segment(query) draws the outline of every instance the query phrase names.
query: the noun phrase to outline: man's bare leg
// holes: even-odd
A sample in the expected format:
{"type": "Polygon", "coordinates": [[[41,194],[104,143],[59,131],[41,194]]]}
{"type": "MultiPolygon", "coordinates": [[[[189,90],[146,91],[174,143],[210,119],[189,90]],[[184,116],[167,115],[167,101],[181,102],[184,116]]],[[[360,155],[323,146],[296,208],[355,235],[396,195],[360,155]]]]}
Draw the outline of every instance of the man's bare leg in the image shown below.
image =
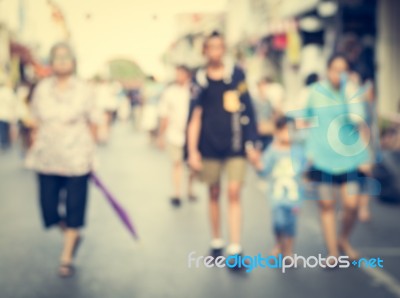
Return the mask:
{"type": "Polygon", "coordinates": [[[240,200],[240,195],[242,183],[238,182],[229,182],[228,187],[228,193],[229,207],[228,216],[229,220],[230,242],[230,250],[229,248],[231,254],[240,253],[241,251],[240,241],[241,239],[241,232],[242,216],[240,200]]]}

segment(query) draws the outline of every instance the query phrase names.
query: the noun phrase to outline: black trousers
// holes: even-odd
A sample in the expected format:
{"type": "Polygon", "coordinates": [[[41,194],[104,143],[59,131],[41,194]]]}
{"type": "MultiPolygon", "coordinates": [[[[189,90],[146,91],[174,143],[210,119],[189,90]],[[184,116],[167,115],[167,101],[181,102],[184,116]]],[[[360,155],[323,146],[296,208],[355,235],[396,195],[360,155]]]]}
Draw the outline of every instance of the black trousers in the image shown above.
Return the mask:
{"type": "Polygon", "coordinates": [[[8,122],[2,121],[0,119],[0,149],[7,149],[10,145],[10,125],[8,122]]]}
{"type": "Polygon", "coordinates": [[[89,173],[81,176],[63,176],[38,173],[39,191],[40,205],[44,227],[48,228],[63,221],[70,228],[79,228],[85,225],[85,214],[87,203],[89,173]],[[64,214],[60,214],[60,203],[64,203],[64,214]]]}

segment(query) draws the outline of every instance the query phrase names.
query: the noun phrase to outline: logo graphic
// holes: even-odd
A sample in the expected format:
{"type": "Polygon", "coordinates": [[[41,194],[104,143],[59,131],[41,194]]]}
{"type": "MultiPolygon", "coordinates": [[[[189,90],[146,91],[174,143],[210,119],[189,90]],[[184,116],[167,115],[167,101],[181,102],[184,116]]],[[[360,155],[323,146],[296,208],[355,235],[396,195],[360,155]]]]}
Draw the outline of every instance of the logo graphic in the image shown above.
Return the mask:
{"type": "Polygon", "coordinates": [[[292,256],[284,256],[280,253],[277,257],[272,255],[264,257],[261,253],[253,256],[247,255],[232,255],[227,257],[219,256],[215,258],[212,256],[196,256],[196,252],[193,251],[188,254],[188,268],[201,268],[199,267],[212,268],[214,267],[219,268],[244,268],[247,273],[251,272],[257,268],[261,268],[280,269],[283,274],[290,268],[314,268],[318,267],[323,268],[337,268],[342,269],[349,268],[351,265],[356,268],[383,268],[383,259],[379,258],[372,258],[368,259],[364,258],[350,262],[349,257],[347,256],[338,256],[340,257],[330,256],[325,258],[320,254],[317,256],[312,256],[306,257],[295,254],[292,256]]]}

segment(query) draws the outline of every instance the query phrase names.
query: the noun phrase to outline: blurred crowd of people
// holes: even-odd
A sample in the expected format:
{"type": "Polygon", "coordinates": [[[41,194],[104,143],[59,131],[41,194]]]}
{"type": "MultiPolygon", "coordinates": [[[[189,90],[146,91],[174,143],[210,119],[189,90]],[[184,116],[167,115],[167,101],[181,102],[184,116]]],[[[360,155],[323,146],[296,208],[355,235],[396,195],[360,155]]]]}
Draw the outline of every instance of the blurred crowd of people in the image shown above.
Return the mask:
{"type": "MultiPolygon", "coordinates": [[[[268,180],[268,191],[265,195],[271,203],[272,218],[276,243],[272,254],[293,255],[297,221],[302,201],[310,197],[305,184],[312,184],[317,190],[321,221],[328,256],[337,257],[342,253],[355,260],[360,256],[350,243],[351,232],[357,219],[367,222],[371,217],[368,205],[369,196],[379,194],[371,190],[372,168],[379,152],[379,141],[373,83],[371,76],[364,78],[357,72],[356,61],[349,61],[348,55],[337,53],[327,63],[325,77],[313,72],[307,77],[303,88],[296,98],[287,98],[284,85],[272,76],[260,77],[254,92],[249,92],[244,69],[227,57],[224,37],[215,31],[205,39],[203,49],[206,64],[195,71],[184,65],[177,65],[173,82],[166,84],[148,76],[141,88],[126,90],[118,83],[105,78],[98,78],[89,82],[79,79],[76,73],[76,59],[73,49],[66,43],[55,44],[50,53],[51,76],[31,86],[20,86],[14,90],[4,77],[0,78],[0,143],[2,151],[7,150],[19,136],[27,167],[37,172],[41,212],[45,228],[58,225],[64,233],[65,243],[60,258],[59,274],[64,277],[70,276],[74,273],[73,259],[81,239],[80,230],[84,225],[88,182],[93,166],[96,143],[104,144],[109,141],[114,120],[132,121],[134,127],[148,133],[150,144],[166,151],[171,161],[171,205],[180,208],[185,198],[193,202],[197,199],[193,189],[193,181],[197,177],[206,184],[209,190],[209,208],[211,232],[210,247],[212,256],[243,254],[241,231],[242,224],[241,193],[249,163],[262,178],[268,180]],[[220,198],[224,186],[227,194],[229,235],[227,246],[221,231],[221,213],[220,198]],[[341,203],[340,231],[336,230],[336,200],[333,191],[338,191],[341,203]],[[58,206],[61,201],[65,202],[65,213],[60,215],[58,206]],[[221,184],[223,175],[227,177],[227,183],[221,184]]],[[[333,268],[337,265],[332,257],[326,265],[333,268]]]]}

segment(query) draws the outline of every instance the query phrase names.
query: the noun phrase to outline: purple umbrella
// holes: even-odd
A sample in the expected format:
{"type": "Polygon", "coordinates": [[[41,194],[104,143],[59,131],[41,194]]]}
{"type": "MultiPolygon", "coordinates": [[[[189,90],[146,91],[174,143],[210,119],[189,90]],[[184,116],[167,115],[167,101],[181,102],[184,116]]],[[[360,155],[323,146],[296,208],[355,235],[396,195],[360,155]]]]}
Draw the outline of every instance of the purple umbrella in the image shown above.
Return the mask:
{"type": "Polygon", "coordinates": [[[134,238],[138,240],[138,236],[131,220],[127,212],[117,200],[108,190],[96,174],[92,172],[91,175],[92,180],[94,183],[106,198],[117,214],[122,222],[129,231],[134,238]]]}

